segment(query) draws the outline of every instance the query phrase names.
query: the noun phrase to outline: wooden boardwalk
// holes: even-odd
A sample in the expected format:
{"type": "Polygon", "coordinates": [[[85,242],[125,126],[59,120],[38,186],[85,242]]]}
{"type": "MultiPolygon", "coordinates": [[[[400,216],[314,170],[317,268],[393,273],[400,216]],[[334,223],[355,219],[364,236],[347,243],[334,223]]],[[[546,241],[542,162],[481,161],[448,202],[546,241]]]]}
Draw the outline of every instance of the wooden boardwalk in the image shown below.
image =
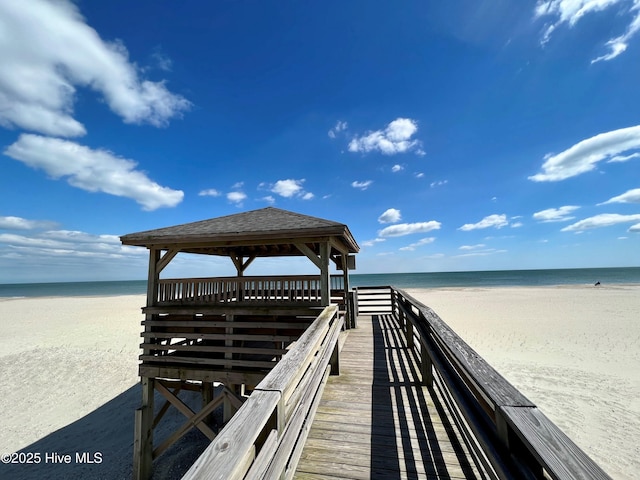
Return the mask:
{"type": "Polygon", "coordinates": [[[404,335],[392,315],[359,316],[357,329],[350,330],[340,356],[340,376],[330,376],[295,474],[296,479],[479,479],[488,478],[477,467],[456,426],[448,415],[436,390],[422,386],[419,366],[406,348],[404,335]]]}

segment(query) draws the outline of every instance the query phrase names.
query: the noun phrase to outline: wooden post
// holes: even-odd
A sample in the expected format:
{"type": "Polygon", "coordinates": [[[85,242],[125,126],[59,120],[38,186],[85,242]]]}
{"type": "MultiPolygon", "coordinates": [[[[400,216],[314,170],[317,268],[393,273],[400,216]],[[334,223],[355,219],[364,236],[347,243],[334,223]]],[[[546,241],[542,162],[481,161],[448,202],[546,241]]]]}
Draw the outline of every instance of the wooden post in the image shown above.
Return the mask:
{"type": "Polygon", "coordinates": [[[330,305],[330,277],[329,272],[330,250],[330,246],[329,242],[323,242],[320,244],[321,278],[321,302],[322,306],[326,306],[330,305]]]}
{"type": "MultiPolygon", "coordinates": [[[[207,382],[203,381],[201,385],[202,401],[202,410],[214,399],[214,391],[213,382],[207,382]]],[[[212,426],[214,418],[213,412],[206,417],[203,422],[209,426],[212,426]]]]}
{"type": "Polygon", "coordinates": [[[354,328],[354,323],[353,314],[349,300],[349,295],[348,254],[342,254],[343,283],[343,290],[345,306],[345,312],[346,318],[345,325],[347,329],[354,328]]]}
{"type": "Polygon", "coordinates": [[[154,401],[154,378],[141,377],[142,389],[142,406],[135,412],[133,472],[135,480],[147,480],[151,478],[153,457],[153,433],[154,401]]]}
{"type": "MultiPolygon", "coordinates": [[[[136,480],[146,480],[150,478],[152,473],[153,449],[154,392],[154,378],[141,377],[142,395],[142,406],[135,412],[133,473],[136,480]]],[[[149,259],[147,293],[146,306],[154,306],[157,302],[159,275],[158,269],[161,257],[161,249],[151,248],[149,254],[149,259]]],[[[146,313],[145,320],[152,320],[155,315],[146,313]]],[[[145,348],[143,354],[150,355],[150,349],[145,348]]],[[[149,330],[148,325],[144,330],[149,330]]]]}
{"type": "Polygon", "coordinates": [[[421,368],[422,384],[428,387],[432,387],[434,379],[433,376],[433,365],[428,350],[425,340],[423,339],[421,342],[421,368]]]}
{"type": "Polygon", "coordinates": [[[330,358],[329,363],[331,367],[330,371],[330,375],[340,375],[340,371],[339,350],[339,341],[337,341],[330,358]]]}

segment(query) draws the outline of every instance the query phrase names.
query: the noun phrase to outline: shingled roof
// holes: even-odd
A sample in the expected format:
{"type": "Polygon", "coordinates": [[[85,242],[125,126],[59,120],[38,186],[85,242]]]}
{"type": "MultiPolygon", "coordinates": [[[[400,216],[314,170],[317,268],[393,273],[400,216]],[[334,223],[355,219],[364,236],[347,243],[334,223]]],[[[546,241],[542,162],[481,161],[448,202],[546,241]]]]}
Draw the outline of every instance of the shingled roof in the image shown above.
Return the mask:
{"type": "MultiPolygon", "coordinates": [[[[287,245],[291,245],[296,241],[312,245],[329,237],[338,242],[343,253],[358,253],[359,247],[345,224],[271,207],[266,208],[185,224],[129,234],[120,237],[123,244],[127,245],[144,246],[148,248],[178,248],[182,251],[196,253],[205,253],[217,255],[226,255],[231,252],[264,256],[277,255],[286,255],[288,250],[287,245]]],[[[289,254],[296,255],[300,252],[292,247],[289,254]]]]}

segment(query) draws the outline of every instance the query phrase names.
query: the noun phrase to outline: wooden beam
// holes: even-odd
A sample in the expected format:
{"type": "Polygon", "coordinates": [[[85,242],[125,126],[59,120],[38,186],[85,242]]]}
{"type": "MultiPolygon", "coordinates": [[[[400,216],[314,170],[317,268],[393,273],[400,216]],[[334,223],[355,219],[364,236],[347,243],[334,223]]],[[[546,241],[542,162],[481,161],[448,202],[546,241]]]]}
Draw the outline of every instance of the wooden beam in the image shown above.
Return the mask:
{"type": "Polygon", "coordinates": [[[322,270],[322,261],[320,257],[310,248],[306,244],[302,243],[295,243],[296,248],[310,259],[318,268],[322,270]]]}
{"type": "Polygon", "coordinates": [[[245,260],[243,256],[236,253],[232,253],[229,255],[235,266],[239,277],[243,276],[244,272],[247,268],[257,257],[256,255],[251,255],[245,260]]]}
{"type": "Polygon", "coordinates": [[[170,262],[180,251],[177,249],[171,249],[166,252],[159,260],[156,265],[156,273],[159,274],[170,262]]]}

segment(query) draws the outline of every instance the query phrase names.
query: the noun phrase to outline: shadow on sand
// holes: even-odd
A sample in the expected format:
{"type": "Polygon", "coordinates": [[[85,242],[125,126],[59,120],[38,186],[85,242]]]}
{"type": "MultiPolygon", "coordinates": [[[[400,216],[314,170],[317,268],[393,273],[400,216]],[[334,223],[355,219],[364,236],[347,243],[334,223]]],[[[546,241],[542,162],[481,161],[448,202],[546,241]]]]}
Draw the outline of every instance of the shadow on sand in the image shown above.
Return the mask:
{"type": "MultiPolygon", "coordinates": [[[[141,400],[141,389],[139,385],[135,385],[84,417],[44,437],[19,451],[19,456],[25,458],[30,456],[20,454],[40,453],[40,462],[29,464],[0,464],[0,478],[20,480],[43,479],[59,480],[78,479],[132,479],[134,412],[141,400]],[[65,455],[69,456],[69,463],[61,463],[65,455]]],[[[208,445],[208,439],[195,428],[153,462],[153,480],[167,480],[180,478],[208,445]]],[[[187,419],[172,407],[155,430],[156,444],[182,424],[187,419]]],[[[199,408],[199,397],[192,392],[183,392],[181,398],[195,409],[199,408]]],[[[155,403],[157,408],[165,402],[157,395],[155,403]]],[[[64,397],[58,401],[64,402],[64,397]]]]}

